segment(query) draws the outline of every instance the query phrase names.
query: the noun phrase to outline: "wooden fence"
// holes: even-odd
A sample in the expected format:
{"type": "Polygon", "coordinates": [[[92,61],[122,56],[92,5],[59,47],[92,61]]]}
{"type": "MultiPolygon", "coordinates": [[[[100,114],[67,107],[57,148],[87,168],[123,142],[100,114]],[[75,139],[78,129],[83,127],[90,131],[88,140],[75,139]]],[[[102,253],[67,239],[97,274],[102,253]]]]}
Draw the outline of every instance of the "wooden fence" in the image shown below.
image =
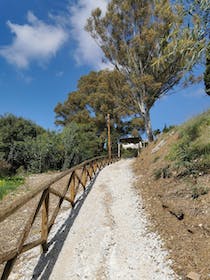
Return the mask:
{"type": "Polygon", "coordinates": [[[27,219],[23,229],[20,234],[17,244],[14,248],[0,254],[0,264],[4,264],[1,280],[5,280],[8,279],[10,273],[19,255],[37,246],[41,245],[43,252],[46,252],[48,247],[48,236],[58,214],[63,201],[68,201],[72,209],[79,198],[77,195],[79,189],[85,190],[90,181],[95,178],[96,174],[105,166],[117,160],[117,156],[110,159],[106,157],[96,157],[96,158],[83,162],[83,163],[63,172],[53,179],[49,180],[49,182],[39,186],[33,190],[27,193],[16,202],[3,209],[0,214],[0,223],[4,222],[8,218],[19,210],[27,203],[36,197],[38,197],[38,199],[35,206],[27,219]],[[31,241],[32,242],[27,242],[28,237],[36,218],[39,213],[40,217],[40,233],[39,238],[31,241]],[[51,195],[58,197],[57,203],[53,205],[52,213],[49,216],[49,203],[51,195]],[[61,182],[65,176],[68,176],[67,184],[61,188],[53,188],[52,186],[57,182],[61,182]]]}

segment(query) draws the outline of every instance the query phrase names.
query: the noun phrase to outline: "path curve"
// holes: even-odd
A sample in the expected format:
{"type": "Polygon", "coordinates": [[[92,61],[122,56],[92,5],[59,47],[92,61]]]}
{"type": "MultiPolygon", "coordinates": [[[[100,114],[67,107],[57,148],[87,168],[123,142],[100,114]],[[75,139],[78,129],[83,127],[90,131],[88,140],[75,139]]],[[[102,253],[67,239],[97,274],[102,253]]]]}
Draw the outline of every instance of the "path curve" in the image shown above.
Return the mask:
{"type": "Polygon", "coordinates": [[[70,231],[50,277],[50,280],[79,280],[83,279],[100,280],[106,279],[111,280],[122,279],[131,280],[170,280],[177,279],[170,267],[167,258],[167,252],[162,247],[161,241],[157,234],[148,232],[147,228],[148,224],[141,200],[137,194],[134,187],[135,177],[131,170],[132,160],[122,160],[112,165],[108,166],[101,171],[91,191],[85,201],[70,231]]]}

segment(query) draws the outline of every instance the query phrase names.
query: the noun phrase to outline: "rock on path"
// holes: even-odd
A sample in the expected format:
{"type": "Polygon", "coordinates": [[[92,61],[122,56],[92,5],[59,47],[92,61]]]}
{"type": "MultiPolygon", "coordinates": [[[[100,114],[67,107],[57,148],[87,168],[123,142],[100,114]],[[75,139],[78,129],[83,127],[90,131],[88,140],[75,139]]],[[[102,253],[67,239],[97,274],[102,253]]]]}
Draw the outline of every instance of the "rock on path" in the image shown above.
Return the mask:
{"type": "Polygon", "coordinates": [[[131,169],[132,160],[122,160],[103,169],[97,178],[93,188],[86,199],[69,233],[49,279],[52,280],[77,280],[82,279],[101,280],[105,279],[114,280],[118,279],[135,280],[168,280],[177,279],[175,275],[171,269],[167,260],[167,252],[161,246],[161,241],[157,234],[151,233],[146,229],[148,224],[144,211],[142,207],[142,203],[133,186],[135,177],[131,169]]]}

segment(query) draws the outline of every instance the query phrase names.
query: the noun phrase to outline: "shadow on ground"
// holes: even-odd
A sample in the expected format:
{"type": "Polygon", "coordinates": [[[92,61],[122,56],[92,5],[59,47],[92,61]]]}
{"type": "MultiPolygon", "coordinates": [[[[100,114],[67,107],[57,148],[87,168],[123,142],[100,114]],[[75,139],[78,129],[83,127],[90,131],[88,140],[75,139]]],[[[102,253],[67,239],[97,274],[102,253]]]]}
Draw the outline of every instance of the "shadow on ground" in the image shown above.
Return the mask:
{"type": "Polygon", "coordinates": [[[71,211],[69,216],[65,222],[59,229],[55,235],[50,241],[48,244],[49,248],[47,252],[42,254],[40,257],[38,262],[33,272],[33,276],[32,276],[31,280],[45,280],[49,279],[55,264],[61,251],[67,236],[85,200],[91,190],[94,183],[98,175],[98,173],[93,180],[90,183],[83,194],[80,197],[77,201],[74,207],[71,211]]]}

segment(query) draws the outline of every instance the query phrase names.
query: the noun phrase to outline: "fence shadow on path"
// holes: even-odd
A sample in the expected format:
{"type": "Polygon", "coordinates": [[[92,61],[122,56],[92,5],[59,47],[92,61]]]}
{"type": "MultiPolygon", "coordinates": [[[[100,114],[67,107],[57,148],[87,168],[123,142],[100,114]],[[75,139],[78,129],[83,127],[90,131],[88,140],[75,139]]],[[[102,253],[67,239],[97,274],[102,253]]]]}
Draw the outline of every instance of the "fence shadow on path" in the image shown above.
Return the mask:
{"type": "Polygon", "coordinates": [[[64,243],[73,224],[80,211],[81,208],[86,198],[91,190],[96,179],[99,173],[97,173],[94,179],[90,182],[88,186],[84,192],[80,197],[71,211],[69,216],[67,219],[58,230],[52,239],[48,242],[49,247],[48,251],[46,253],[42,253],[36,266],[33,272],[33,276],[32,276],[31,280],[48,280],[51,274],[56,262],[63,247],[64,243]]]}

